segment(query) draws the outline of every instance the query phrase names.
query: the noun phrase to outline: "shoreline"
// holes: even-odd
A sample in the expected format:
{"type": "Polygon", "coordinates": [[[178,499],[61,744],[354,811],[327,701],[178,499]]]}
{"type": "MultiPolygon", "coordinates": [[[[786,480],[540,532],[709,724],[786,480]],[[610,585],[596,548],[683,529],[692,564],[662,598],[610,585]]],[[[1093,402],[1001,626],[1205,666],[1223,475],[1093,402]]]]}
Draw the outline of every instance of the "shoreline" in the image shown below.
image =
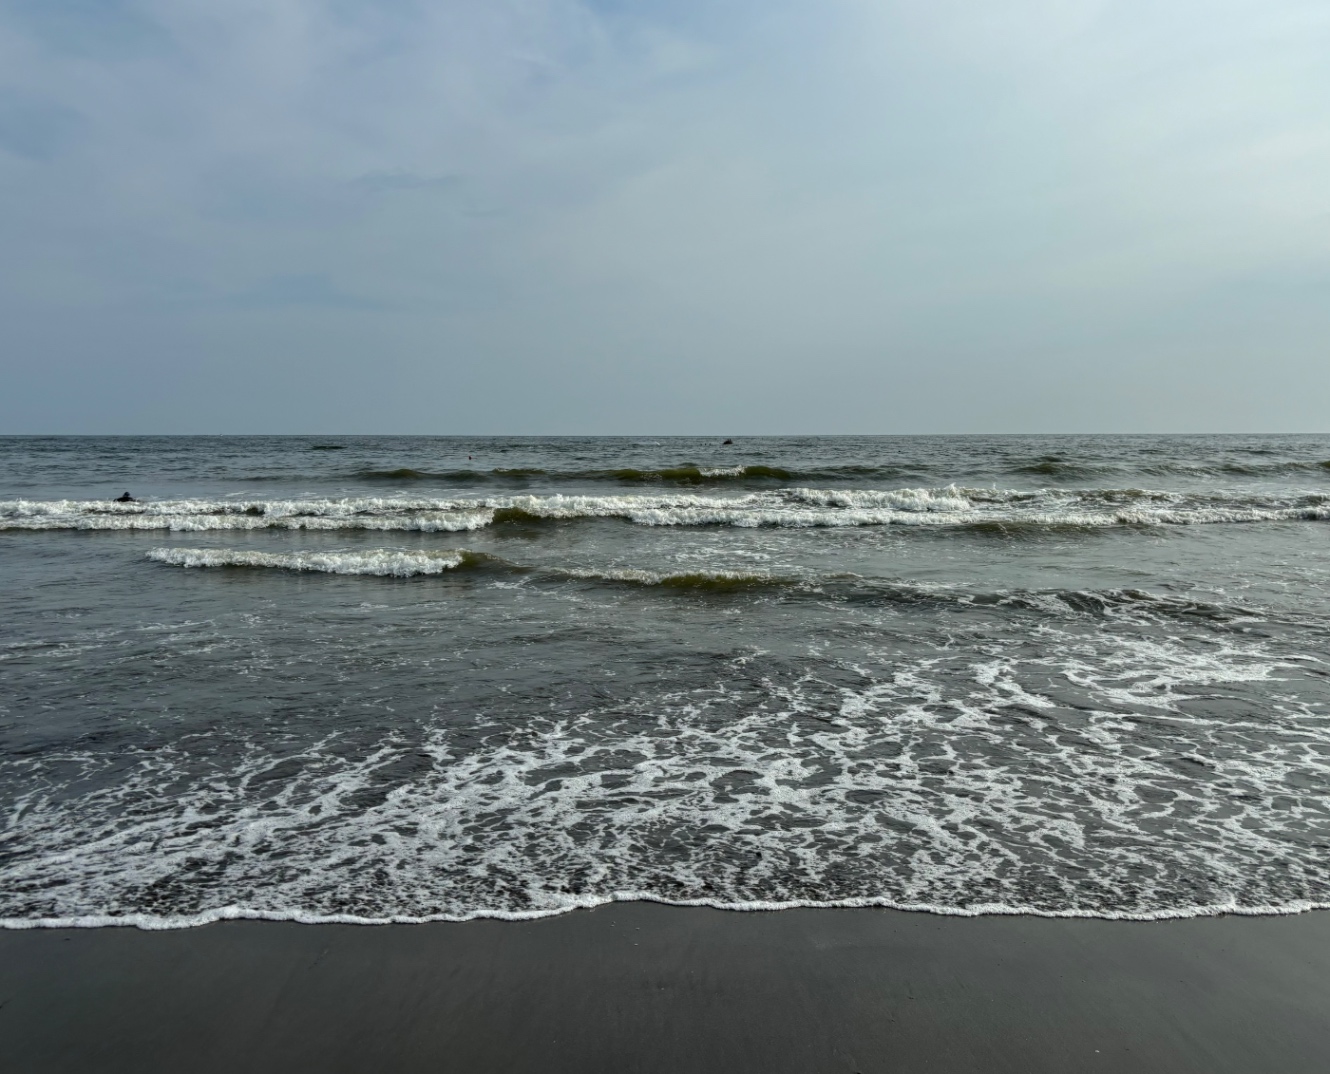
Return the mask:
{"type": "Polygon", "coordinates": [[[719,900],[672,899],[647,893],[616,893],[609,896],[584,897],[562,907],[524,911],[481,910],[466,914],[402,915],[376,919],[352,914],[320,914],[301,911],[272,911],[239,907],[223,907],[190,916],[124,915],[78,915],[60,918],[0,918],[0,932],[54,929],[134,928],[143,931],[179,931],[236,921],[364,927],[409,926],[496,921],[514,923],[538,921],[625,904],[639,903],[679,908],[711,909],[727,913],[781,913],[793,910],[877,910],[960,918],[1007,917],[1145,923],[1225,917],[1287,917],[1330,910],[1330,902],[1299,901],[1282,905],[1246,906],[1231,903],[1137,912],[1119,912],[1071,909],[1059,911],[992,903],[961,907],[927,904],[906,904],[872,897],[825,900],[726,902],[719,900]]]}
{"type": "Polygon", "coordinates": [[[617,902],[537,920],[362,926],[236,920],[178,930],[25,928],[0,931],[0,1030],[9,1069],[17,1071],[689,1071],[710,1072],[1032,1071],[1307,1072],[1323,1070],[1330,1041],[1330,911],[1274,916],[1227,915],[1147,922],[1019,915],[956,916],[883,909],[800,909],[751,914],[648,902],[617,902]]]}

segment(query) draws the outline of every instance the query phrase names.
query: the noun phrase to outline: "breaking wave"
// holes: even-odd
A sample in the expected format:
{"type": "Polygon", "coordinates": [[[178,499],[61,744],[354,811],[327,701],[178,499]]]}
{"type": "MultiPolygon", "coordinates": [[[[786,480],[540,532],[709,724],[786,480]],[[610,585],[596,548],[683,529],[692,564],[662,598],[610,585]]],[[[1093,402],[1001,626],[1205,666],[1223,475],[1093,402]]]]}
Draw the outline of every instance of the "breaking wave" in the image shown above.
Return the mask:
{"type": "Polygon", "coordinates": [[[438,574],[461,567],[477,555],[462,550],[438,551],[409,551],[382,549],[346,552],[303,551],[292,553],[275,553],[245,550],[171,548],[156,548],[147,553],[147,558],[161,563],[191,568],[210,567],[265,568],[338,574],[401,577],[438,574]]]}
{"type": "Polygon", "coordinates": [[[239,531],[273,529],[324,531],[350,530],[434,532],[464,532],[490,525],[494,511],[476,502],[370,498],[340,499],[236,501],[181,500],[122,503],[111,501],[39,501],[17,500],[0,503],[0,530],[179,531],[239,531]]]}
{"type": "Polygon", "coordinates": [[[157,563],[188,568],[252,568],[390,578],[436,576],[466,570],[481,570],[551,582],[575,581],[652,589],[720,593],[759,590],[778,591],[787,599],[944,608],[955,610],[1005,610],[1048,617],[1087,616],[1098,618],[1124,617],[1140,621],[1188,620],[1213,624],[1260,622],[1270,626],[1280,618],[1269,610],[1187,596],[1159,594],[1132,588],[974,591],[963,587],[866,578],[851,574],[793,576],[742,570],[702,570],[667,572],[620,566],[537,566],[515,563],[495,555],[463,549],[429,551],[381,548],[344,551],[306,550],[279,553],[246,550],[166,547],[151,549],[145,557],[157,563]]]}
{"type": "Polygon", "coordinates": [[[0,927],[124,924],[166,928],[234,917],[353,922],[535,917],[624,898],[749,910],[802,906],[891,906],[956,914],[1007,913],[1136,918],[1291,912],[1330,904],[1330,580],[1324,549],[1330,512],[1330,440],[1301,438],[771,438],[724,447],[706,440],[366,438],[325,433],[297,439],[6,440],[0,542],[12,599],[0,632],[0,718],[0,927]],[[122,488],[157,498],[116,503],[122,488]]]}
{"type": "Polygon", "coordinates": [[[530,567],[513,563],[496,556],[464,549],[424,551],[379,548],[349,551],[303,551],[279,553],[247,550],[161,547],[150,550],[145,557],[158,563],[188,568],[259,568],[344,575],[401,578],[438,575],[467,568],[488,568],[497,572],[535,576],[553,580],[576,580],[680,590],[723,592],[764,587],[799,586],[797,580],[743,571],[719,571],[655,572],[636,568],[530,567]]]}
{"type": "Polygon", "coordinates": [[[613,518],[647,526],[710,526],[803,528],[895,525],[1006,528],[1157,526],[1330,520],[1330,495],[1306,493],[1281,496],[1253,496],[1231,493],[1194,494],[1133,489],[1045,489],[1025,490],[953,487],[874,490],[791,488],[732,496],[688,492],[602,496],[549,494],[439,499],[411,498],[361,498],[242,501],[175,500],[120,504],[112,501],[9,501],[0,503],[0,530],[364,530],[462,533],[497,524],[613,518]]]}

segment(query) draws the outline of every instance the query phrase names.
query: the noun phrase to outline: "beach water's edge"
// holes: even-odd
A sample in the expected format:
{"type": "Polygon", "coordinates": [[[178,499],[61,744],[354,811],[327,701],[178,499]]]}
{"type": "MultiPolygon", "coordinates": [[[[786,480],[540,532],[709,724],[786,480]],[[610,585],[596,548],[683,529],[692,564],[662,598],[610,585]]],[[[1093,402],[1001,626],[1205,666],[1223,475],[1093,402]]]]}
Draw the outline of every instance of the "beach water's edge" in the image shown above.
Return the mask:
{"type": "Polygon", "coordinates": [[[367,927],[236,921],[183,930],[41,929],[0,932],[0,1028],[8,1069],[16,1071],[725,1071],[1170,1071],[1320,1071],[1330,1039],[1330,912],[1278,917],[1216,917],[1151,923],[1005,916],[966,918],[875,909],[740,914],[646,903],[620,903],[535,921],[367,927]]]}

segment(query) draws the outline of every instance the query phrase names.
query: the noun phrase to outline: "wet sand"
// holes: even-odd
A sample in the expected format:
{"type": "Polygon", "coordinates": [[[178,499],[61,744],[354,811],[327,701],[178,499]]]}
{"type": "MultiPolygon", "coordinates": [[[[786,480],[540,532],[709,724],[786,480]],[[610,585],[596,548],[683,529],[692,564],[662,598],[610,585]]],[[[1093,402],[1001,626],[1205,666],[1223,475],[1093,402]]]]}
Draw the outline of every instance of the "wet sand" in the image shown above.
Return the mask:
{"type": "Polygon", "coordinates": [[[373,927],[236,922],[165,933],[126,928],[0,932],[0,1063],[6,1071],[487,1072],[965,1072],[1239,1072],[1293,1074],[1330,1069],[1330,913],[1143,923],[1017,918],[962,919],[876,910],[746,913],[622,904],[541,921],[373,927]]]}

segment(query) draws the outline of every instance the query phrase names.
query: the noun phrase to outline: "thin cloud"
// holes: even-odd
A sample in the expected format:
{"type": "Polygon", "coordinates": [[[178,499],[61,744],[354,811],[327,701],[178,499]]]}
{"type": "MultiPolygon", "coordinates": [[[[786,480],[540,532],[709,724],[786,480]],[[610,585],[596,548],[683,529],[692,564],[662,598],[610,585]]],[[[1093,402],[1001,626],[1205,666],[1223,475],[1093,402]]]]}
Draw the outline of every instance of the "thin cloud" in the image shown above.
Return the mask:
{"type": "Polygon", "coordinates": [[[1315,296],[1330,264],[1330,8],[1303,0],[1168,4],[1067,0],[725,4],[539,0],[422,4],[360,0],[126,0],[106,5],[5,5],[0,15],[0,313],[15,341],[1,360],[23,374],[0,404],[4,428],[98,426],[113,409],[77,387],[108,362],[127,393],[177,392],[158,409],[183,425],[241,420],[266,429],[297,419],[286,401],[238,406],[237,355],[283,370],[312,428],[326,415],[364,411],[364,428],[566,431],[1138,429],[1215,427],[1304,428],[1321,422],[1323,349],[1330,307],[1315,296]],[[314,371],[372,361],[419,390],[404,393],[314,371]],[[1284,299],[1272,300],[1269,280],[1288,281],[1284,299]]]}

